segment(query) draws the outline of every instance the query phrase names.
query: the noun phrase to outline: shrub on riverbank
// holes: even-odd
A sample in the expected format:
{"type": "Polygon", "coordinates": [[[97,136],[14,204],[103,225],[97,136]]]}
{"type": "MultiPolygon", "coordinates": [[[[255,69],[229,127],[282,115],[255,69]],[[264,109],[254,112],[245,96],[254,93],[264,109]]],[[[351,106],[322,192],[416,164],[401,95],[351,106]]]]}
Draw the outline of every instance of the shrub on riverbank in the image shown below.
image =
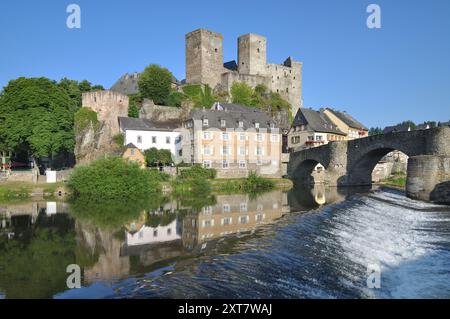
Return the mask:
{"type": "Polygon", "coordinates": [[[243,179],[215,180],[213,184],[213,189],[216,191],[226,193],[240,192],[251,193],[257,193],[269,191],[275,188],[275,182],[267,178],[262,177],[258,176],[255,172],[251,172],[247,178],[243,179]]]}
{"type": "Polygon", "coordinates": [[[68,187],[74,197],[82,197],[86,199],[102,200],[115,199],[127,199],[144,198],[159,191],[160,189],[159,182],[153,178],[149,171],[140,169],[138,165],[134,163],[128,163],[121,158],[108,158],[95,161],[86,166],[81,166],[75,169],[70,178],[68,183],[68,187]]]}
{"type": "Polygon", "coordinates": [[[179,176],[180,179],[190,179],[194,178],[209,179],[213,179],[216,177],[217,171],[214,169],[203,168],[203,167],[199,165],[195,165],[190,168],[182,169],[180,169],[179,176]]]}

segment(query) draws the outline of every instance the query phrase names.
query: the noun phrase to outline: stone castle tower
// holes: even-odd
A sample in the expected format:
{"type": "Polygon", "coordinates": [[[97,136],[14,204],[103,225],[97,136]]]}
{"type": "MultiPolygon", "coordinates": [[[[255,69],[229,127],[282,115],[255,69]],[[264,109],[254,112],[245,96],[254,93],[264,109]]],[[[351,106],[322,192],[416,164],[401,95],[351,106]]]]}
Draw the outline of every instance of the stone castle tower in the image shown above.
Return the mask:
{"type": "Polygon", "coordinates": [[[186,84],[207,84],[214,89],[220,89],[229,92],[234,81],[244,82],[253,87],[263,83],[270,91],[279,93],[291,104],[294,116],[302,104],[302,63],[295,61],[290,56],[281,64],[267,64],[267,39],[263,36],[252,34],[243,35],[238,38],[238,61],[223,62],[223,36],[218,33],[202,29],[199,29],[186,34],[186,84]]]}

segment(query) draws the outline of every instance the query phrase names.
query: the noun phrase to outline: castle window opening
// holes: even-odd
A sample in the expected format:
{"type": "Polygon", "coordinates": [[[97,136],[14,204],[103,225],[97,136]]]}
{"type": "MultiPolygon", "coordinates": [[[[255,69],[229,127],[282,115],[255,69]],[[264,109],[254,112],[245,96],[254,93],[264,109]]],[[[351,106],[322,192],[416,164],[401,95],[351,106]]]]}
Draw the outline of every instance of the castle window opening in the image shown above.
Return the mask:
{"type": "Polygon", "coordinates": [[[215,50],[216,54],[218,51],[218,49],[216,47],[215,50]]]}
{"type": "Polygon", "coordinates": [[[287,87],[286,89],[286,93],[289,93],[289,89],[287,87]]]}
{"type": "Polygon", "coordinates": [[[258,48],[257,47],[257,52],[260,53],[260,49],[258,48]]]}

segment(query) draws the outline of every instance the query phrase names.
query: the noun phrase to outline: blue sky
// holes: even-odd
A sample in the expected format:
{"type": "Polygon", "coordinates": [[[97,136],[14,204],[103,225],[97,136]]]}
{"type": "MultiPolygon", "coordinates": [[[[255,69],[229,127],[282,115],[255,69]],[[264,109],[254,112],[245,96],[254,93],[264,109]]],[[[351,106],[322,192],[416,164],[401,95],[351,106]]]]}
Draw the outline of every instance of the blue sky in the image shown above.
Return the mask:
{"type": "Polygon", "coordinates": [[[450,1],[362,0],[267,1],[261,0],[231,1],[148,1],[58,0],[32,1],[0,1],[0,87],[5,86],[9,80],[22,76],[32,77],[43,76],[58,80],[63,77],[79,80],[85,79],[108,88],[125,72],[141,71],[148,64],[155,63],[168,67],[179,80],[185,78],[185,33],[201,27],[222,33],[224,37],[224,61],[237,59],[237,36],[252,32],[268,37],[268,63],[282,63],[289,54],[303,62],[303,97],[305,106],[315,108],[331,106],[348,112],[368,126],[385,126],[409,119],[418,122],[426,120],[450,121],[450,1]],[[81,6],[81,29],[67,29],[66,24],[66,8],[71,2],[81,6]],[[381,6],[382,29],[368,29],[366,8],[371,2],[381,6]]]}

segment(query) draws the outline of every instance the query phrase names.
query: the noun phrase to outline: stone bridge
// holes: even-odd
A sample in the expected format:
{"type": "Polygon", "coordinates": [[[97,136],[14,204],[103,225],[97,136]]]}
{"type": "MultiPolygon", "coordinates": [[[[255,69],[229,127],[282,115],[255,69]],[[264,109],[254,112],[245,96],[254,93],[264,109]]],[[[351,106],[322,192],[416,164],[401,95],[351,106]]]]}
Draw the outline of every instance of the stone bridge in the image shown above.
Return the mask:
{"type": "Polygon", "coordinates": [[[291,155],[288,167],[288,174],[296,183],[313,184],[312,171],[319,162],[326,168],[324,183],[333,186],[355,186],[372,185],[372,171],[379,160],[391,151],[398,150],[409,156],[408,164],[406,192],[409,197],[418,199],[443,203],[450,203],[450,127],[440,127],[432,129],[398,132],[371,136],[364,138],[348,141],[331,142],[326,145],[310,149],[294,151],[291,155]]]}

